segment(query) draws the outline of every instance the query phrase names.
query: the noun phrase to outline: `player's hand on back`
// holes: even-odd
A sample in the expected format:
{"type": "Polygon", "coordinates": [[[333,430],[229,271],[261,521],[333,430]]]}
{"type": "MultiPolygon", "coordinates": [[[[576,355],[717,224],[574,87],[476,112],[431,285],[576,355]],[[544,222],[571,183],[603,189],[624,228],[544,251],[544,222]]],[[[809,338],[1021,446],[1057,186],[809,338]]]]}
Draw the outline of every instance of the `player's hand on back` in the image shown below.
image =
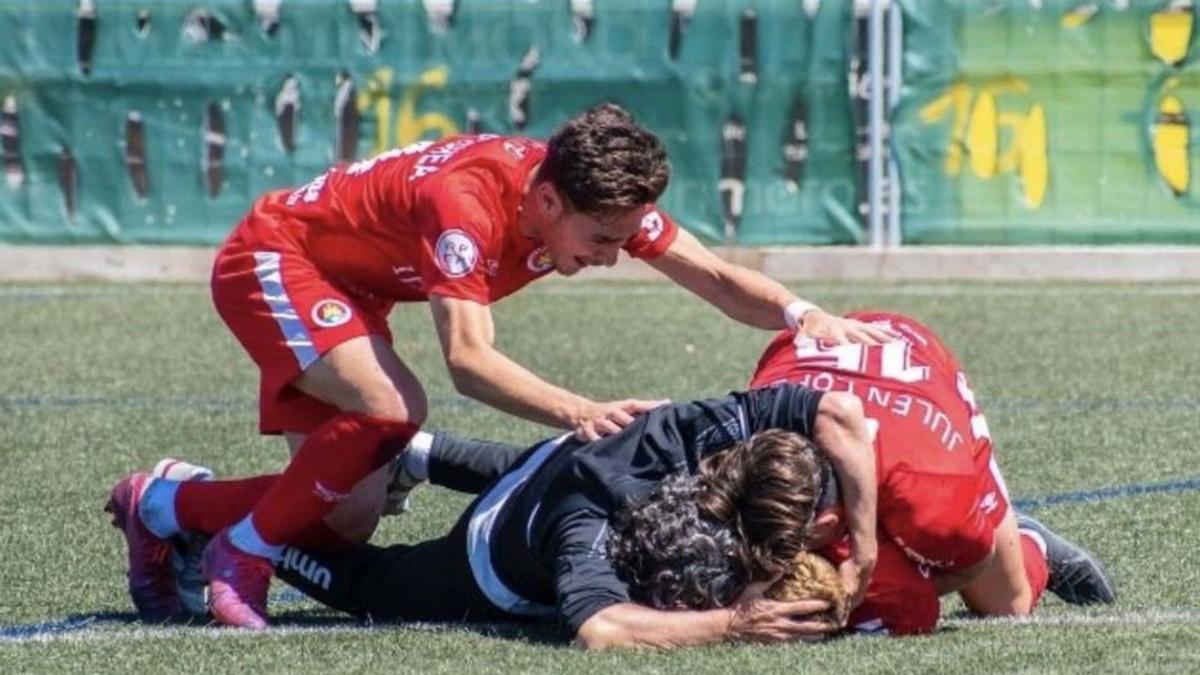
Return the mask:
{"type": "Polygon", "coordinates": [[[763,594],[778,578],[763,582],[751,582],[732,605],[733,615],[729,627],[730,640],[759,643],[778,643],[800,641],[819,641],[842,627],[834,622],[810,618],[811,615],[827,611],[830,607],[829,603],[819,600],[779,601],[766,599],[763,594]]]}
{"type": "Polygon", "coordinates": [[[585,409],[575,423],[575,437],[581,440],[591,441],[616,433],[633,422],[636,415],[667,404],[669,400],[650,400],[626,399],[617,401],[595,403],[585,409]]]}
{"type": "Polygon", "coordinates": [[[837,344],[855,343],[870,345],[877,345],[901,338],[900,334],[894,330],[852,319],[832,315],[820,309],[813,309],[804,314],[802,322],[797,330],[796,338],[814,338],[837,344]]]}

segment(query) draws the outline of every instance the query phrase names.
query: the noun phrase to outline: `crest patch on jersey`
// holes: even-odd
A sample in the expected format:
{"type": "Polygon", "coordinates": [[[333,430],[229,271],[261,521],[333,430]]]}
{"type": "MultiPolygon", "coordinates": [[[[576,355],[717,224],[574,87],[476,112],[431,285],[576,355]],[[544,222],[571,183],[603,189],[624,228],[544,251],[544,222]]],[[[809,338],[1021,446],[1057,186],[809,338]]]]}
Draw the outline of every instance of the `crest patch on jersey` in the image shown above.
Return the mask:
{"type": "Polygon", "coordinates": [[[664,228],[664,224],[661,216],[658,211],[652,209],[645,214],[641,222],[641,229],[645,232],[647,237],[650,242],[656,241],[661,235],[664,228]]]}
{"type": "Polygon", "coordinates": [[[526,153],[526,149],[524,145],[513,141],[504,141],[503,146],[504,150],[514,157],[519,160],[524,160],[526,153]]]}
{"type": "Polygon", "coordinates": [[[337,327],[345,324],[352,318],[352,311],[348,305],[338,299],[323,299],[314,305],[311,312],[312,321],[320,327],[329,328],[337,327]]]}
{"type": "Polygon", "coordinates": [[[435,248],[435,262],[445,275],[451,278],[457,278],[465,276],[474,270],[478,260],[479,254],[478,248],[470,236],[461,230],[455,229],[443,232],[438,238],[435,248]]]}
{"type": "Polygon", "coordinates": [[[530,271],[536,273],[543,273],[552,269],[554,265],[546,247],[540,247],[531,252],[527,259],[527,266],[530,271]]]}

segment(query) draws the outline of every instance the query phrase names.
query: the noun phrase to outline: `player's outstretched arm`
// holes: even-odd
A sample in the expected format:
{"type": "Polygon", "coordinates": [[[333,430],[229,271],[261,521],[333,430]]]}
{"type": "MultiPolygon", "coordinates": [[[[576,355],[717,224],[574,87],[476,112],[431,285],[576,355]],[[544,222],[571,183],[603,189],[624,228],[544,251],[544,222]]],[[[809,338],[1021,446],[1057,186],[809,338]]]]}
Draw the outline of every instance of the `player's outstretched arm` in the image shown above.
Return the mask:
{"type": "Polygon", "coordinates": [[[888,330],[853,320],[831,315],[815,305],[798,298],[779,283],[762,274],[723,260],[705,247],[690,233],[680,230],[675,240],[664,254],[647,262],[678,284],[714,305],[729,317],[745,324],[769,330],[791,328],[804,335],[837,343],[852,342],[868,344],[877,344],[897,337],[888,330]]]}
{"type": "Polygon", "coordinates": [[[561,428],[574,429],[581,438],[590,440],[616,432],[633,421],[633,416],[666,402],[631,399],[609,402],[595,402],[547,382],[496,349],[493,319],[488,306],[468,300],[432,295],[430,305],[449,372],[458,392],[521,418],[561,428]]]}
{"type": "Polygon", "coordinates": [[[874,451],[860,399],[850,394],[831,392],[821,397],[812,429],[812,438],[825,452],[833,467],[843,494],[843,506],[846,513],[851,546],[851,557],[841,565],[840,571],[851,597],[850,607],[858,606],[864,596],[878,555],[876,533],[877,503],[877,486],[874,451]]]}
{"type": "Polygon", "coordinates": [[[828,604],[821,601],[778,602],[759,598],[739,603],[729,608],[700,611],[663,611],[629,602],[612,605],[591,616],[579,628],[573,644],[587,650],[641,647],[666,649],[734,641],[762,643],[780,643],[804,640],[819,640],[840,627],[824,621],[806,620],[804,616],[828,609],[828,604]]]}

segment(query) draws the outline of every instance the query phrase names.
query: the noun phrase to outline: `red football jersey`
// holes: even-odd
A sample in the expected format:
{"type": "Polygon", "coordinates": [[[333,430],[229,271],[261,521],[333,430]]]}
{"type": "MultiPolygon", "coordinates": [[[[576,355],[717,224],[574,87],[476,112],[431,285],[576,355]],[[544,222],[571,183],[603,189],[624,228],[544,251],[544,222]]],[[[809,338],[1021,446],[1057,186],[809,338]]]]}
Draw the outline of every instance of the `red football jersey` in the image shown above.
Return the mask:
{"type": "MultiPolygon", "coordinates": [[[[486,134],[455,136],[387,151],[373,158],[332,168],[298,189],[272,192],[262,197],[241,227],[240,236],[289,247],[307,257],[330,282],[370,304],[427,300],[431,293],[488,304],[506,296],[554,269],[541,243],[524,237],[518,230],[518,206],[527,180],[546,153],[545,145],[535,140],[486,134]]],[[[665,214],[648,205],[640,231],[624,247],[634,257],[653,258],[665,252],[677,235],[677,225],[665,214]]]]}
{"type": "Polygon", "coordinates": [[[785,381],[827,391],[851,392],[862,401],[868,422],[875,434],[878,489],[878,514],[881,532],[917,563],[933,569],[965,568],[981,561],[993,547],[994,531],[1007,510],[1008,501],[1002,481],[992,462],[992,450],[988,427],[956,358],[932,331],[915,320],[899,314],[859,312],[848,317],[891,327],[903,335],[902,339],[878,346],[832,345],[810,339],[795,340],[791,330],[778,335],[763,354],[751,384],[757,387],[785,381]]]}

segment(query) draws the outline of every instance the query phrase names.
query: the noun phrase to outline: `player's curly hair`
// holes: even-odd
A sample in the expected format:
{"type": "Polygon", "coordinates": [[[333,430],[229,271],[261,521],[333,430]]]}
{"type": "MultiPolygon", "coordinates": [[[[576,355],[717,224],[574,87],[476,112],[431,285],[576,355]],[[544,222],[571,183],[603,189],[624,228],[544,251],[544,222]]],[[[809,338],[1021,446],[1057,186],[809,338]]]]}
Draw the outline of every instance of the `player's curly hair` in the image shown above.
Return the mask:
{"type": "Polygon", "coordinates": [[[613,519],[607,542],[608,555],[618,575],[629,587],[632,599],[657,609],[687,609],[698,610],[729,606],[747,582],[749,571],[742,546],[727,525],[704,518],[697,507],[697,500],[703,488],[700,477],[683,474],[670,477],[653,490],[619,511],[613,519]]]}
{"type": "Polygon", "coordinates": [[[605,103],[574,116],[552,134],[547,143],[547,153],[539,169],[537,179],[550,181],[576,210],[589,215],[601,215],[654,203],[667,187],[670,171],[664,145],[657,136],[638,124],[627,111],[615,104],[605,103]]]}
{"type": "Polygon", "coordinates": [[[744,541],[754,579],[764,579],[783,571],[798,554],[808,549],[811,524],[823,486],[832,483],[832,470],[822,452],[807,438],[791,431],[770,430],[757,433],[727,451],[709,457],[702,461],[700,468],[702,490],[699,494],[699,513],[703,518],[729,524],[738,539],[744,541]]]}

